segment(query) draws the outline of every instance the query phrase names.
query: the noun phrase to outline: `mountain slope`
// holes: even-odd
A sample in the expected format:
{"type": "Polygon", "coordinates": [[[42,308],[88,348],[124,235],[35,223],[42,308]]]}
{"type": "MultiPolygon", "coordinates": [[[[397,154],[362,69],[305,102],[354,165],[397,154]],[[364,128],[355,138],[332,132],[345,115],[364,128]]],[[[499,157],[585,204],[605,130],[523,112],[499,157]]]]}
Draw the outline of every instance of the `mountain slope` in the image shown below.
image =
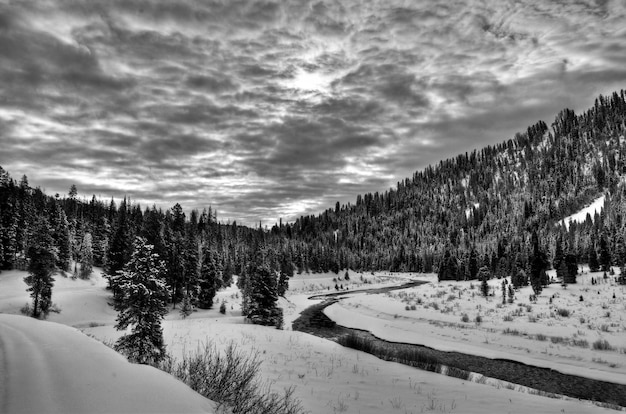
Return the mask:
{"type": "Polygon", "coordinates": [[[496,273],[510,272],[516,263],[521,269],[527,266],[531,233],[537,231],[543,248],[552,255],[558,237],[568,240],[567,250],[581,261],[586,261],[589,249],[598,249],[599,239],[606,236],[613,252],[619,250],[618,243],[624,232],[621,218],[623,214],[624,176],[626,172],[626,101],[623,92],[597,98],[594,107],[579,116],[569,109],[562,110],[550,127],[542,120],[506,142],[460,155],[429,167],[398,183],[396,188],[385,192],[358,196],[355,205],[339,205],[317,216],[301,217],[293,226],[294,237],[301,243],[299,253],[302,266],[322,271],[335,266],[341,268],[435,271],[446,252],[453,256],[461,278],[467,271],[470,253],[478,257],[479,265],[489,266],[496,273]],[[553,225],[557,222],[603,194],[607,194],[607,209],[599,221],[565,229],[553,225]]]}

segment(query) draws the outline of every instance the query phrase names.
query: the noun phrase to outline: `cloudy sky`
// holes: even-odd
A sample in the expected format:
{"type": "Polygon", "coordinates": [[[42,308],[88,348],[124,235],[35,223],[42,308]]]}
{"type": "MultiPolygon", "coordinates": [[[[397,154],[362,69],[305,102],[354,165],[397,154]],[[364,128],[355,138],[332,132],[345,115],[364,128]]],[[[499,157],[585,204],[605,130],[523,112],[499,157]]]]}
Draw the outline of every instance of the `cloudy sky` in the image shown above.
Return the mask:
{"type": "Polygon", "coordinates": [[[0,165],[17,179],[26,173],[31,185],[66,195],[71,184],[76,184],[81,198],[130,196],[136,202],[168,208],[178,201],[187,210],[213,205],[220,220],[272,225],[280,217],[289,221],[302,214],[320,212],[338,202],[354,201],[358,193],[384,191],[417,170],[446,157],[511,138],[541,118],[550,125],[560,108],[581,110],[592,106],[595,96],[626,88],[626,2],[622,0],[514,0],[421,1],[415,0],[229,0],[167,1],[134,0],[0,1],[0,165]]]}

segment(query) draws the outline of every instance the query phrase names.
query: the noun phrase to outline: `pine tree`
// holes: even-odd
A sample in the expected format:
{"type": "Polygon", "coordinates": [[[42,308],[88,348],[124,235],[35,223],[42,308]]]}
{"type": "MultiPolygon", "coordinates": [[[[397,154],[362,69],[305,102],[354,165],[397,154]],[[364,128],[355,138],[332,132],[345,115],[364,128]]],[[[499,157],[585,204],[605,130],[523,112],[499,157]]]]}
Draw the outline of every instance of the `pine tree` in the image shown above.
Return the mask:
{"type": "Polygon", "coordinates": [[[472,280],[476,279],[478,272],[479,268],[478,261],[478,254],[474,247],[473,247],[470,252],[468,268],[469,272],[469,279],[472,280]]]}
{"type": "Polygon", "coordinates": [[[92,238],[91,234],[88,232],[84,234],[79,253],[80,259],[80,279],[88,279],[91,274],[93,270],[93,264],[94,260],[93,257],[92,238]]]}
{"type": "Polygon", "coordinates": [[[217,254],[212,248],[206,248],[203,254],[202,264],[200,273],[198,301],[197,306],[202,309],[208,309],[212,308],[217,290],[222,286],[222,267],[217,254]]]}
{"type": "Polygon", "coordinates": [[[283,319],[282,309],[277,306],[278,299],[277,278],[276,272],[270,267],[270,259],[273,253],[265,249],[260,249],[257,253],[255,258],[249,266],[247,272],[246,288],[244,292],[248,304],[247,309],[246,316],[252,323],[257,324],[275,326],[282,329],[283,319]]]}
{"type": "Polygon", "coordinates": [[[569,253],[565,255],[564,261],[567,268],[567,272],[565,276],[565,283],[570,284],[576,284],[576,277],[578,273],[578,267],[576,257],[574,254],[569,254],[569,253]]]}
{"type": "MultiPolygon", "coordinates": [[[[132,246],[130,223],[128,217],[128,210],[125,198],[121,204],[116,216],[111,239],[108,248],[106,259],[106,265],[105,269],[109,281],[109,285],[112,289],[116,300],[121,293],[117,290],[112,282],[112,278],[116,277],[119,271],[123,270],[125,266],[128,262],[132,253],[133,245],[132,246]]],[[[110,208],[114,208],[114,204],[112,200],[110,208]]]]}
{"type": "Polygon", "coordinates": [[[131,333],[123,336],[116,342],[115,349],[127,356],[130,361],[135,363],[155,365],[166,357],[161,324],[161,321],[168,312],[168,290],[164,279],[165,273],[164,265],[157,254],[153,253],[153,246],[146,243],[145,239],[137,237],[134,243],[134,250],[130,260],[124,267],[113,279],[113,283],[121,293],[120,300],[114,305],[118,313],[116,329],[124,330],[131,326],[131,333]]]}
{"type": "Polygon", "coordinates": [[[558,270],[561,265],[563,258],[562,237],[559,235],[558,239],[557,237],[555,252],[553,263],[553,268],[557,270],[557,274],[558,274],[558,270]]]}
{"type": "Polygon", "coordinates": [[[600,270],[600,263],[599,265],[597,254],[594,246],[592,242],[589,247],[588,260],[589,268],[591,272],[596,272],[600,270]]]}
{"type": "Polygon", "coordinates": [[[57,267],[61,270],[66,271],[70,270],[72,254],[72,243],[69,226],[66,214],[58,203],[54,202],[51,220],[53,237],[56,243],[57,252],[57,267]]]}
{"type": "Polygon", "coordinates": [[[601,271],[609,271],[611,263],[611,256],[609,250],[608,243],[604,234],[600,239],[600,253],[599,262],[601,271]]]}
{"type": "Polygon", "coordinates": [[[508,286],[508,303],[510,304],[514,303],[514,290],[512,285],[510,283],[508,286]]]}
{"type": "MultiPolygon", "coordinates": [[[[280,267],[280,271],[278,283],[278,295],[283,297],[288,289],[289,283],[289,278],[293,277],[294,272],[293,265],[291,261],[290,256],[285,253],[281,255],[280,267]]],[[[345,275],[346,280],[349,280],[348,271],[345,275]]]]}
{"type": "Polygon", "coordinates": [[[512,278],[512,285],[517,289],[521,287],[529,285],[528,284],[528,279],[526,273],[523,269],[518,269],[514,274],[512,278]]]}
{"type": "Polygon", "coordinates": [[[29,286],[27,290],[33,300],[33,304],[31,316],[38,318],[42,316],[45,317],[48,313],[52,304],[52,289],[54,282],[53,274],[57,260],[54,244],[51,234],[50,226],[45,218],[41,217],[36,222],[30,240],[30,244],[27,253],[29,259],[28,270],[29,275],[24,278],[24,282],[29,286]]]}
{"type": "Polygon", "coordinates": [[[547,256],[540,248],[537,232],[533,230],[532,237],[532,254],[530,260],[530,283],[536,296],[539,295],[543,288],[543,286],[547,284],[547,276],[546,271],[548,264],[547,256]]]}
{"type": "Polygon", "coordinates": [[[485,266],[484,266],[480,268],[478,273],[478,277],[481,282],[481,292],[484,297],[487,297],[489,293],[489,288],[488,281],[491,277],[491,272],[489,268],[485,266]]]}

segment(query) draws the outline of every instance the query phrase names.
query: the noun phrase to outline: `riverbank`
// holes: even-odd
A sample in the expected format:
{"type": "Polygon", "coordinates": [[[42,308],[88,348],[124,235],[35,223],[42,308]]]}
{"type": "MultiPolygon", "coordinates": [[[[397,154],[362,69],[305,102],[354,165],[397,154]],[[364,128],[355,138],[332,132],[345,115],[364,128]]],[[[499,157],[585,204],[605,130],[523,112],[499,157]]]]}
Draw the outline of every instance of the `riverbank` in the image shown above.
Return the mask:
{"type": "Polygon", "coordinates": [[[442,366],[447,367],[446,372],[453,373],[453,376],[462,378],[471,372],[538,390],[547,396],[561,395],[603,403],[612,408],[626,407],[626,385],[618,384],[565,374],[554,370],[525,364],[511,360],[501,359],[492,359],[458,352],[442,351],[419,345],[385,341],[367,332],[338,325],[324,314],[324,309],[340,300],[335,297],[327,301],[311,306],[301,313],[300,317],[293,322],[292,329],[348,345],[353,348],[365,351],[382,359],[412,365],[410,360],[398,356],[411,354],[418,355],[429,365],[434,367],[428,371],[440,372],[442,366]]]}

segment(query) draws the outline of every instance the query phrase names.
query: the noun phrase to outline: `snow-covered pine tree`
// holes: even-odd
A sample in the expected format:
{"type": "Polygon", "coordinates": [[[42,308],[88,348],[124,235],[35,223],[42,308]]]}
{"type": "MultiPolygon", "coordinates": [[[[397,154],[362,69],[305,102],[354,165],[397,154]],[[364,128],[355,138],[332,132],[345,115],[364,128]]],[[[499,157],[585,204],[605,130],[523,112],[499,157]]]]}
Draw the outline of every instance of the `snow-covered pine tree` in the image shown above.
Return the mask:
{"type": "Polygon", "coordinates": [[[52,275],[56,267],[57,258],[49,224],[45,217],[40,217],[35,223],[30,239],[27,254],[29,259],[28,270],[29,275],[24,278],[24,282],[29,286],[27,290],[33,300],[33,304],[31,316],[38,318],[47,315],[52,304],[52,288],[54,284],[54,279],[52,275]]]}
{"type": "Polygon", "coordinates": [[[91,274],[93,270],[93,257],[92,238],[91,234],[88,232],[84,234],[79,253],[80,257],[80,279],[88,279],[91,274]]]}
{"type": "Polygon", "coordinates": [[[119,312],[115,329],[124,330],[131,326],[131,333],[123,336],[116,342],[115,349],[126,356],[131,362],[154,365],[161,361],[165,356],[165,346],[162,333],[161,321],[168,311],[169,292],[164,278],[165,274],[165,268],[157,253],[153,253],[153,246],[146,243],[145,239],[137,237],[134,243],[134,250],[130,260],[121,272],[112,279],[116,289],[121,293],[119,302],[115,304],[115,309],[119,312]]]}
{"type": "Polygon", "coordinates": [[[272,253],[264,249],[258,249],[254,260],[249,265],[246,278],[246,287],[244,291],[244,300],[247,304],[246,315],[249,320],[255,324],[274,326],[278,328],[282,328],[283,322],[283,314],[282,309],[277,306],[278,297],[277,280],[277,275],[270,265],[272,253]]]}

